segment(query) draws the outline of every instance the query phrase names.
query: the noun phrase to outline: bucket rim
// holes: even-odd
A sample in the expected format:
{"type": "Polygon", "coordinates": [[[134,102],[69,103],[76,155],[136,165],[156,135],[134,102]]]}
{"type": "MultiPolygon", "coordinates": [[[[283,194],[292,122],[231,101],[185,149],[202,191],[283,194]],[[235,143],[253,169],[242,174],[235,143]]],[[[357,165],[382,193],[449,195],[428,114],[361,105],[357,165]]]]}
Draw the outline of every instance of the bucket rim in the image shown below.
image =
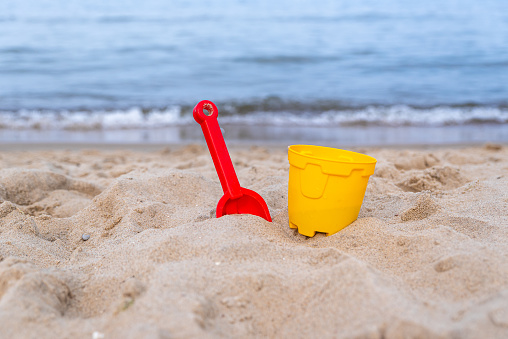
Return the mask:
{"type": "Polygon", "coordinates": [[[376,164],[378,160],[371,156],[357,152],[342,149],[331,147],[316,145],[295,144],[297,145],[292,145],[288,146],[288,151],[293,153],[296,155],[318,160],[323,161],[327,161],[336,163],[353,164],[376,164]],[[311,155],[305,154],[300,153],[293,148],[298,146],[305,147],[320,148],[331,149],[329,150],[339,151],[356,154],[366,158],[367,161],[347,161],[335,160],[331,158],[323,158],[311,155]]]}

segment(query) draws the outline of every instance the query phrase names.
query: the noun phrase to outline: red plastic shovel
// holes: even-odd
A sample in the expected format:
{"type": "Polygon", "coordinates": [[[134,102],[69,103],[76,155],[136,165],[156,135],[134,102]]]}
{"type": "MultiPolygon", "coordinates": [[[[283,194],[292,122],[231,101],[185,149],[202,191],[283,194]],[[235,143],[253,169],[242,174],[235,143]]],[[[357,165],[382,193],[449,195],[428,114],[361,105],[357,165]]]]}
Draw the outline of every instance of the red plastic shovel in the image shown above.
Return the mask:
{"type": "Polygon", "coordinates": [[[218,112],[216,105],[212,102],[207,100],[203,100],[196,105],[193,111],[193,117],[201,126],[218,175],[224,192],[224,194],[218,203],[215,216],[220,217],[229,214],[251,214],[259,216],[271,222],[271,217],[266,203],[259,194],[251,190],[241,187],[236,174],[229,154],[217,120],[218,112]],[[209,114],[204,113],[205,109],[209,114]]]}

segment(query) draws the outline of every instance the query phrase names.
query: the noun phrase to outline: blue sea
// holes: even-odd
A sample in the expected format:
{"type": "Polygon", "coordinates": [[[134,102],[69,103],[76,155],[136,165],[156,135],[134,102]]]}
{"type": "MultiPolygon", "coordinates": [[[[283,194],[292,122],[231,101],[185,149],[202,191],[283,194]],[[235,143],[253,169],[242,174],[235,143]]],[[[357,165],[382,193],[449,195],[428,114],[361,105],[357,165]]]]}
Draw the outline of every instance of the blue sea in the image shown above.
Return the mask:
{"type": "Polygon", "coordinates": [[[0,142],[50,142],[175,143],[202,140],[201,132],[191,115],[192,107],[203,98],[215,101],[219,108],[219,120],[229,140],[256,142],[309,142],[325,144],[408,144],[508,142],[508,0],[421,1],[231,0],[202,1],[124,0],[0,0],[0,142]]]}

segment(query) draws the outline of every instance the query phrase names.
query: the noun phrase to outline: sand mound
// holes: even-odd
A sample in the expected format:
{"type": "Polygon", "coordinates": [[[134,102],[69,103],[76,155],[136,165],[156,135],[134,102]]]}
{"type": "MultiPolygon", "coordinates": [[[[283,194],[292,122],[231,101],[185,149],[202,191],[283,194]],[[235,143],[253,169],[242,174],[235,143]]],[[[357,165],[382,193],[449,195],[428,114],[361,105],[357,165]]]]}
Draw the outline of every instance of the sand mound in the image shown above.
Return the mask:
{"type": "Polygon", "coordinates": [[[435,213],[438,209],[438,205],[435,203],[430,194],[426,193],[422,193],[418,198],[415,204],[410,208],[403,212],[400,216],[402,221],[421,220],[426,218],[435,213]]]}
{"type": "Polygon", "coordinates": [[[223,193],[205,147],[190,146],[151,153],[82,151],[78,152],[44,152],[44,165],[38,164],[34,153],[16,154],[17,167],[0,171],[0,276],[0,337],[41,337],[106,338],[221,338],[226,337],[315,338],[503,338],[508,336],[508,242],[506,208],[508,200],[508,149],[486,150],[482,148],[424,151],[364,150],[379,160],[375,175],[371,177],[359,219],[334,236],[306,238],[288,227],[287,204],[288,167],[286,149],[241,148],[231,151],[241,184],[259,192],[267,201],[274,223],[250,215],[233,215],[215,219],[215,205],[223,193]],[[497,157],[486,165],[471,161],[454,168],[452,153],[460,154],[461,159],[497,157]]]}
{"type": "MultiPolygon", "coordinates": [[[[25,325],[33,322],[50,323],[56,319],[64,316],[71,298],[71,292],[68,286],[56,276],[50,273],[39,270],[34,265],[22,260],[10,257],[0,262],[0,323],[3,337],[34,337],[33,331],[25,325]]],[[[37,336],[51,337],[56,334],[49,326],[37,331],[37,336]]]]}
{"type": "Polygon", "coordinates": [[[421,171],[411,171],[404,175],[404,179],[396,184],[405,191],[415,192],[419,192],[428,190],[432,191],[441,190],[450,190],[461,186],[467,182],[468,180],[461,175],[459,169],[447,166],[443,167],[434,167],[421,171]]]}
{"type": "Polygon", "coordinates": [[[20,205],[29,205],[35,202],[39,201],[48,196],[49,193],[56,190],[61,190],[76,191],[91,196],[98,194],[102,189],[92,184],[78,180],[72,179],[60,174],[50,172],[34,170],[6,169],[0,171],[0,198],[20,205]]]}
{"type": "Polygon", "coordinates": [[[383,163],[376,164],[375,172],[373,176],[374,177],[378,177],[388,179],[395,179],[399,177],[400,175],[400,171],[396,168],[394,164],[385,162],[383,163]]]}
{"type": "Polygon", "coordinates": [[[425,169],[437,165],[441,162],[435,155],[431,153],[423,154],[411,152],[406,152],[401,153],[395,160],[394,165],[397,169],[402,170],[421,169],[425,169]]]}

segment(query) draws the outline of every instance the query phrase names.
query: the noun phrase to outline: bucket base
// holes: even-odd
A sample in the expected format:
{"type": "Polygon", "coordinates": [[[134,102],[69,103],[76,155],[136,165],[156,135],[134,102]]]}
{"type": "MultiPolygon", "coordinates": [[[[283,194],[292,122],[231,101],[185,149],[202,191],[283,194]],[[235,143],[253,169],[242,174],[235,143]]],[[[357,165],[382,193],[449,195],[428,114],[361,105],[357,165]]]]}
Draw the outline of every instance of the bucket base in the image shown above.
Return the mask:
{"type": "MultiPolygon", "coordinates": [[[[302,227],[298,227],[298,226],[290,222],[289,223],[289,227],[292,229],[298,229],[298,231],[299,233],[308,237],[314,237],[317,232],[309,228],[302,227]]],[[[323,232],[327,236],[331,235],[331,234],[323,232]]]]}
{"type": "Polygon", "coordinates": [[[297,229],[299,233],[308,237],[314,237],[317,232],[322,233],[327,235],[325,236],[329,236],[334,234],[348,226],[353,222],[356,220],[356,219],[344,226],[339,228],[335,231],[330,233],[326,232],[322,232],[312,229],[312,227],[305,227],[299,226],[291,222],[289,222],[289,227],[292,229],[297,229]]]}

